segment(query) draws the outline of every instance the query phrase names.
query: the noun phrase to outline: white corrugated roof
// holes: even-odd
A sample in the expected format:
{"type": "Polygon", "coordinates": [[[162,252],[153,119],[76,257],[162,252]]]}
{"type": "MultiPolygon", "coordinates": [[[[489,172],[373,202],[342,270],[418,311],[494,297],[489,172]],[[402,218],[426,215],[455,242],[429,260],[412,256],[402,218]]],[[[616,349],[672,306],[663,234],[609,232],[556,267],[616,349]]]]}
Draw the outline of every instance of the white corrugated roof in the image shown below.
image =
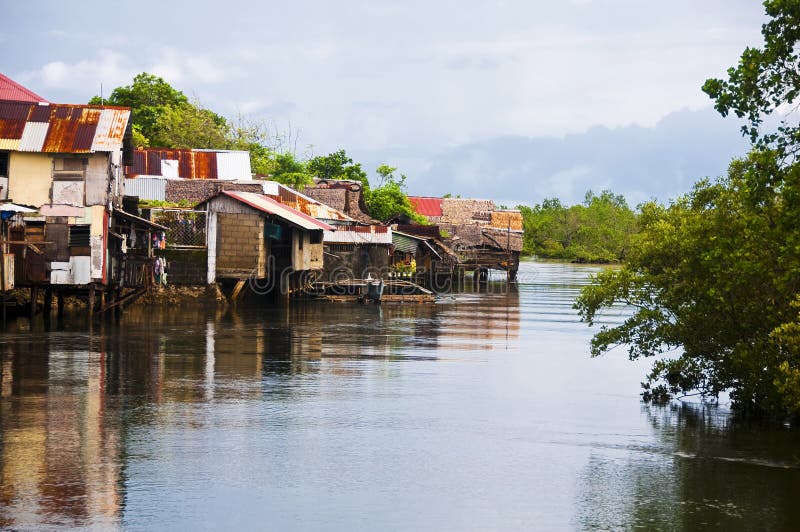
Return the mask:
{"type": "Polygon", "coordinates": [[[19,151],[37,152],[41,151],[49,128],[49,122],[29,122],[31,121],[25,123],[21,139],[19,142],[19,151]]]}
{"type": "Polygon", "coordinates": [[[379,233],[369,233],[361,231],[353,231],[343,227],[339,227],[336,231],[324,231],[323,241],[326,243],[359,244],[392,244],[392,233],[390,229],[388,231],[379,233]]]}

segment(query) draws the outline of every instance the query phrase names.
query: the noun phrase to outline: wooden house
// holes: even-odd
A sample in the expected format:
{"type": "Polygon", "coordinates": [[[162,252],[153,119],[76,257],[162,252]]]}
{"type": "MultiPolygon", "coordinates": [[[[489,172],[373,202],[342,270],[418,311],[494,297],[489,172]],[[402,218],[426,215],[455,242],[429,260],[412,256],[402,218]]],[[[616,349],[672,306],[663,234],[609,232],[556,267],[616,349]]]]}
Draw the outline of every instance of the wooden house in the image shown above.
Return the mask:
{"type": "Polygon", "coordinates": [[[376,222],[365,215],[357,208],[360,195],[360,183],[347,180],[342,188],[328,185],[332,188],[306,188],[306,193],[310,190],[334,192],[335,203],[349,209],[349,213],[278,183],[264,182],[265,194],[284,204],[296,209],[307,215],[331,225],[335,230],[326,230],[323,235],[324,254],[323,259],[323,276],[325,280],[341,279],[379,278],[387,276],[390,268],[390,254],[392,243],[392,229],[376,222]],[[354,214],[361,219],[354,218],[349,214],[354,214]],[[359,189],[352,190],[357,184],[359,189]]]}
{"type": "MultiPolygon", "coordinates": [[[[108,289],[119,285],[126,277],[125,254],[138,246],[128,239],[137,240],[144,257],[148,260],[152,234],[163,229],[135,216],[120,215],[122,192],[122,169],[125,154],[130,155],[130,108],[52,104],[4,77],[0,81],[0,96],[17,98],[0,100],[0,198],[33,208],[37,212],[10,220],[10,250],[15,256],[16,285],[20,286],[75,287],[108,289]],[[17,90],[8,90],[13,84],[17,90]]],[[[151,275],[127,276],[140,285],[147,283],[151,275]]]]}
{"type": "Polygon", "coordinates": [[[416,211],[438,226],[443,234],[448,235],[443,242],[458,255],[460,266],[467,270],[474,271],[476,279],[486,279],[489,268],[507,272],[508,280],[515,280],[519,265],[519,259],[523,241],[522,214],[516,210],[498,209],[492,200],[450,198],[408,197],[416,211]]]}
{"type": "Polygon", "coordinates": [[[250,281],[269,288],[264,291],[279,289],[285,295],[301,290],[308,277],[317,275],[323,269],[323,232],[335,230],[332,226],[285,205],[266,195],[247,192],[223,191],[197,206],[208,211],[208,248],[207,281],[210,284],[227,280],[250,281]]]}

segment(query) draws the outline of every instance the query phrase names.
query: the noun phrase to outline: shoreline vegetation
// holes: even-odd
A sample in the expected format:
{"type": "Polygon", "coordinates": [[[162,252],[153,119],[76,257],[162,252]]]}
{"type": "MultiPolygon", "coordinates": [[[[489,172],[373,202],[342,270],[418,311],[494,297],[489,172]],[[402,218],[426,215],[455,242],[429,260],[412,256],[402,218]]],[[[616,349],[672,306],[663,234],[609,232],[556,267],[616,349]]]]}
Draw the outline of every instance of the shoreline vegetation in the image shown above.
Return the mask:
{"type": "Polygon", "coordinates": [[[800,196],[800,127],[796,114],[800,88],[797,66],[800,62],[800,12],[795,1],[767,0],[764,4],[768,21],[762,26],[763,45],[745,48],[737,65],[727,70],[727,79],[708,79],[702,87],[722,116],[732,114],[743,120],[742,133],[751,140],[751,152],[731,163],[726,176],[698,181],[692,190],[665,206],[652,202],[639,207],[638,232],[631,240],[622,269],[603,271],[582,292],[575,305],[583,320],[592,326],[605,308],[622,304],[633,310],[621,325],[601,325],[591,342],[591,354],[596,357],[622,345],[631,360],[653,358],[652,368],[643,385],[643,399],[661,403],[677,397],[698,396],[705,401],[716,402],[722,394],[729,394],[732,408],[740,414],[782,422],[800,423],[800,196]],[[777,128],[764,122],[771,114],[779,119],[777,128]]]}

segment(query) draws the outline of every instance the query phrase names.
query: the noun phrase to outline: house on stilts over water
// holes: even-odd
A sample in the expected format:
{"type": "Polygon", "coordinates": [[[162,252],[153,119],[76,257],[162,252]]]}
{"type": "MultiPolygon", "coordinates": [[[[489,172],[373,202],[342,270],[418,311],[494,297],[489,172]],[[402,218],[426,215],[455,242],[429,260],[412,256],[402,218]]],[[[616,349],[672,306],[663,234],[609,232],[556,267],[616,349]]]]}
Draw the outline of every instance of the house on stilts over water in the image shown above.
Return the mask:
{"type": "Polygon", "coordinates": [[[20,213],[3,222],[4,231],[0,248],[4,256],[13,255],[14,285],[31,289],[32,311],[36,311],[36,296],[39,289],[46,290],[45,307],[49,306],[54,291],[59,298],[67,293],[88,296],[90,312],[118,302],[124,289],[144,290],[153,282],[154,259],[152,250],[165,228],[121,210],[123,194],[122,167],[132,154],[130,108],[104,106],[53,104],[0,74],[0,200],[22,206],[33,212],[20,213]]]}
{"type": "MultiPolygon", "coordinates": [[[[476,280],[486,280],[490,269],[506,271],[508,280],[512,281],[516,279],[523,242],[523,222],[521,213],[517,210],[498,209],[492,200],[485,200],[453,198],[413,197],[408,197],[417,212],[427,218],[430,223],[438,227],[444,242],[458,257],[460,267],[467,271],[473,271],[476,280]]],[[[397,226],[400,231],[413,232],[413,227],[397,226]]]]}

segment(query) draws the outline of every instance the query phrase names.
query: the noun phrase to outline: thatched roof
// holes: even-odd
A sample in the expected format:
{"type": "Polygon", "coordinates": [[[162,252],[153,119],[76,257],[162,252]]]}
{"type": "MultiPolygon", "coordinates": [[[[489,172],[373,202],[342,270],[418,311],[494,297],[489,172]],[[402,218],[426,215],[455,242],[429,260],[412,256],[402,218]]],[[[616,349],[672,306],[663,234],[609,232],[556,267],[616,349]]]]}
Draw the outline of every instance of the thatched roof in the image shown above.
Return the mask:
{"type": "Polygon", "coordinates": [[[355,181],[337,180],[321,181],[317,180],[313,186],[306,187],[303,193],[308,196],[318,201],[343,212],[350,217],[360,222],[372,224],[378,223],[366,213],[367,210],[361,190],[361,184],[355,181]]]}

